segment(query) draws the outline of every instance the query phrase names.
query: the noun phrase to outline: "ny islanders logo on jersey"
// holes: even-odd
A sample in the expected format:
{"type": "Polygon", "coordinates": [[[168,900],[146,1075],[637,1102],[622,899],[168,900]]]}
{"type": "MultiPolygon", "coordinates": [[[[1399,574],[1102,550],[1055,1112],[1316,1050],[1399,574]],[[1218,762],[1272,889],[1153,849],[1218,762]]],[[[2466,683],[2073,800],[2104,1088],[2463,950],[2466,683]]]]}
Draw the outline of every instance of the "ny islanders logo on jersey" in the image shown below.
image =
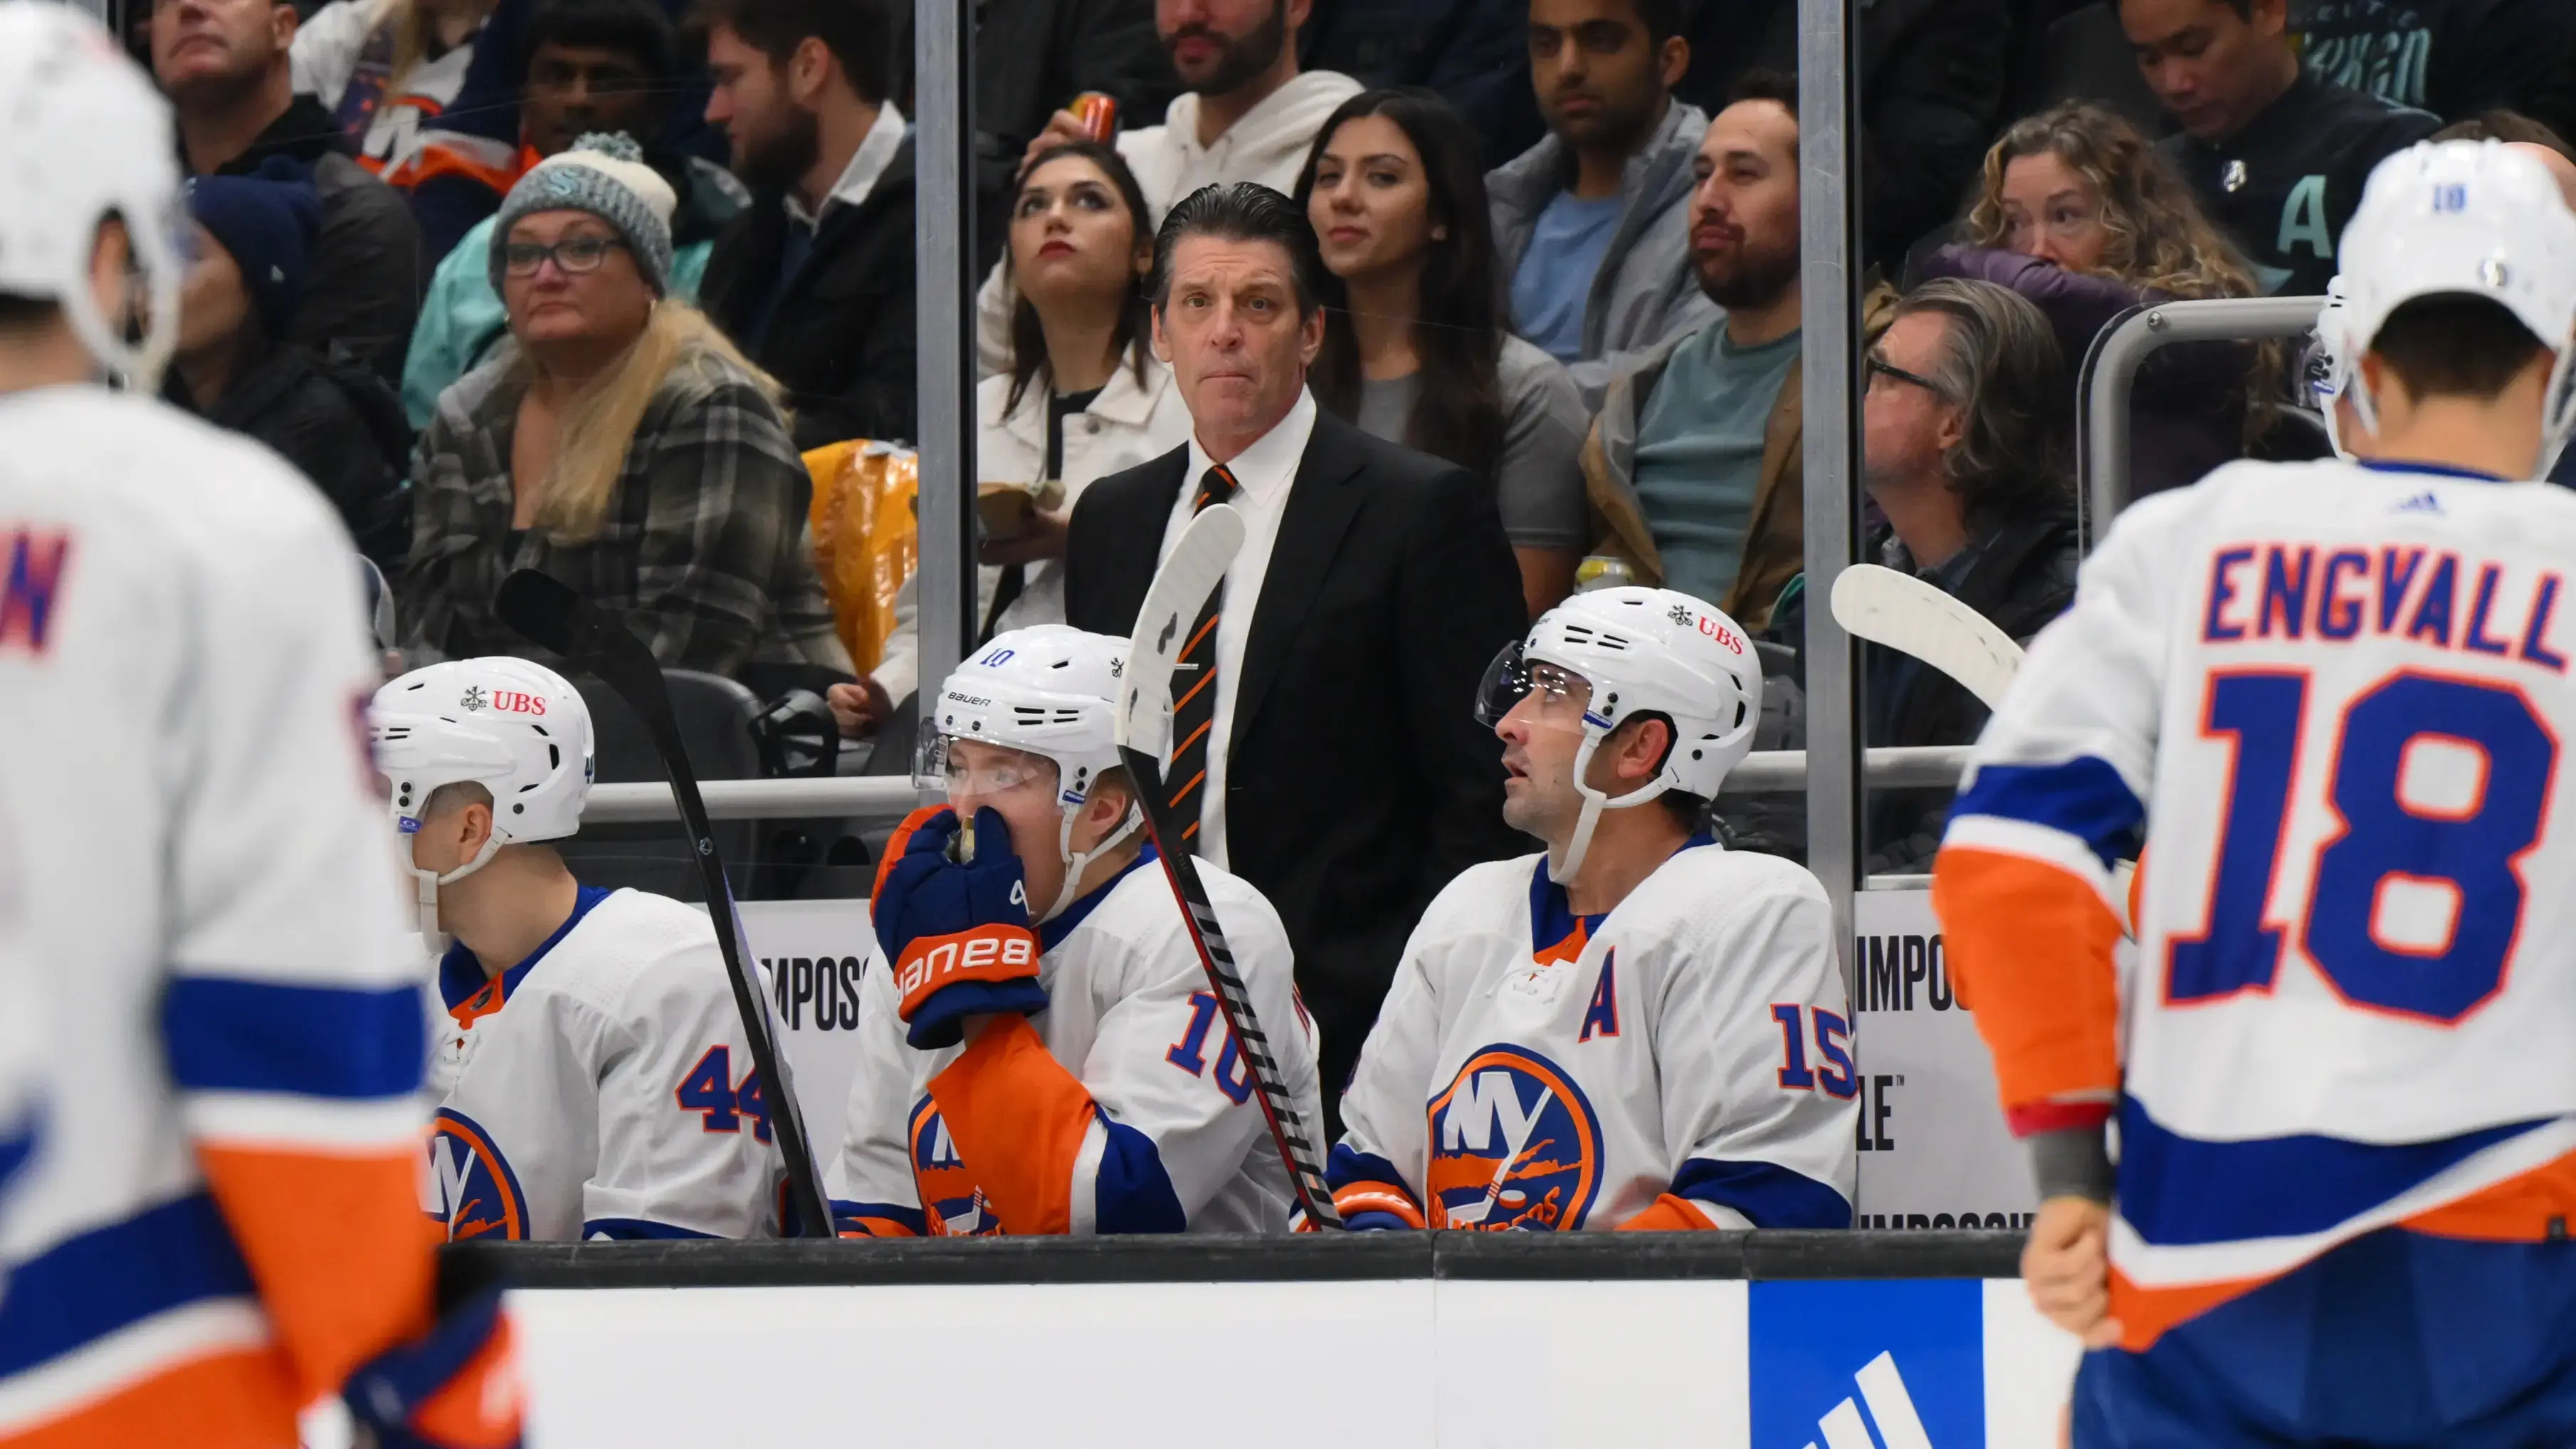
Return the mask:
{"type": "Polygon", "coordinates": [[[1493,1231],[1514,1229],[1571,1231],[1581,1226],[1599,1190],[1601,1165],[1600,1132],[1596,1115],[1572,1077],[1542,1056],[1519,1046],[1496,1044],[1475,1052],[1428,1108],[1430,1155],[1428,1179],[1432,1226],[1493,1231]]]}
{"type": "Polygon", "coordinates": [[[980,1187],[969,1172],[933,1099],[925,1095],[911,1111],[907,1137],[919,1199],[925,1211],[925,1228],[931,1236],[1001,1235],[1004,1230],[989,1210],[980,1187]]]}
{"type": "Polygon", "coordinates": [[[446,1226],[450,1241],[487,1237],[524,1241],[529,1228],[524,1196],[506,1159],[485,1129],[461,1113],[442,1107],[433,1118],[428,1144],[427,1176],[423,1186],[425,1211],[446,1226]]]}

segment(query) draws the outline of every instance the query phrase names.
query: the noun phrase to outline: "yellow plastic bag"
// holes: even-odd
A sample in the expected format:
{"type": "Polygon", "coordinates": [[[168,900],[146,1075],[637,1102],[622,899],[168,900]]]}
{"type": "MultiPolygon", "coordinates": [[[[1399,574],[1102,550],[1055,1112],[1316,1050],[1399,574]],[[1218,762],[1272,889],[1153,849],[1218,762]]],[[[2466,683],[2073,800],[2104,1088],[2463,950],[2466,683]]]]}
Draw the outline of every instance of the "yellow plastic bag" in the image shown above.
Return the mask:
{"type": "Polygon", "coordinates": [[[860,440],[830,444],[803,455],[814,483],[810,513],[816,567],[830,597],[838,633],[859,672],[867,673],[879,664],[893,627],[896,597],[916,566],[918,542],[914,505],[918,479],[917,454],[885,444],[860,440]]]}

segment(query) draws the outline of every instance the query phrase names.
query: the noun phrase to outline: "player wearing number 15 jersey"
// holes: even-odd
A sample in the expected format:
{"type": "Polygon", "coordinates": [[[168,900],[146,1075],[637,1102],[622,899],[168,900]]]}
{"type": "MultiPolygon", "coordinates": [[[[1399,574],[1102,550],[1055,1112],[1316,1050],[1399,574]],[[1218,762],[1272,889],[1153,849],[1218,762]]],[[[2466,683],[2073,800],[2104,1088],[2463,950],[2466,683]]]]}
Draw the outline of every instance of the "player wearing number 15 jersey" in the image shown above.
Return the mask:
{"type": "MultiPolygon", "coordinates": [[[[853,1080],[833,1205],[844,1236],[1286,1231],[1292,1195],[1254,1089],[1189,936],[1179,902],[1141,835],[1143,822],[1112,738],[1125,641],[1048,624],[1000,634],[943,683],[917,763],[916,784],[947,790],[952,805],[916,811],[887,847],[871,908],[877,941],[862,990],[860,1031],[867,1051],[853,1080]]],[[[1199,868],[1261,1022],[1271,1023],[1284,1080],[1306,1120],[1319,1120],[1315,1032],[1294,994],[1291,951],[1278,915],[1253,887],[1203,861],[1199,868]]]]}
{"type": "Polygon", "coordinates": [[[1959,989],[1991,1049],[2011,1126],[2031,1142],[2044,1203],[2024,1263],[2041,1308],[2094,1343],[2075,1390],[2076,1444],[2576,1444],[2576,1035],[2576,689],[2576,494],[2536,484],[2576,412],[2566,388],[2576,319],[2576,221],[2539,165],[2489,142],[2419,146],[2381,163],[2343,240],[2341,302],[2326,321],[2369,461],[2236,465],[2124,512],[2084,571],[2074,609],[2042,634],[1981,742],[1936,868],[1934,891],[1959,989]],[[2130,979],[2115,974],[2109,868],[2151,826],[2130,979]],[[2117,1119],[2116,1175],[2104,1145],[2117,1119]]]}
{"type": "Polygon", "coordinates": [[[430,665],[382,686],[373,704],[378,756],[415,883],[420,930],[433,950],[439,1013],[429,1086],[439,1106],[431,1125],[422,1205],[452,1239],[646,1239],[772,1236],[778,1224],[781,1163],[714,930],[705,911],[655,894],[582,885],[546,841],[575,834],[593,775],[592,726],[583,697],[557,673],[528,661],[500,656],[430,665]]]}
{"type": "Polygon", "coordinates": [[[1531,1230],[1849,1227],[1855,1174],[1852,1033],[1823,888],[1803,869],[1778,857],[1726,851],[1701,830],[1711,796],[1749,747],[1760,712],[1760,664],[1738,625],[1700,600],[1666,589],[1620,588],[1579,595],[1551,610],[1495,661],[1477,709],[1504,741],[1508,822],[1548,842],[1547,853],[1475,866],[1440,892],[1413,933],[1342,1106],[1347,1131],[1326,1164],[1337,1207],[1349,1227],[1531,1230]]]}

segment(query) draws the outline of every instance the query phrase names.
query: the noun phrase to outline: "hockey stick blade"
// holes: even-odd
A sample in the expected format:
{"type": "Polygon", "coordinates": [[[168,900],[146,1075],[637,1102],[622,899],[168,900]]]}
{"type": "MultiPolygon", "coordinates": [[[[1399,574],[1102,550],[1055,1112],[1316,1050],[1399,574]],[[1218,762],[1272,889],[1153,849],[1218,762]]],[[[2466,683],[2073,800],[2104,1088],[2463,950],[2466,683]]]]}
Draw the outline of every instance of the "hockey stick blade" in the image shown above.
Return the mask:
{"type": "Polygon", "coordinates": [[[1954,679],[1990,710],[1996,708],[2023,660],[2023,649],[1971,606],[1921,580],[1886,567],[1861,563],[1842,569],[1830,592],[1834,618],[1847,633],[1914,656],[1954,679]]]}
{"type": "Polygon", "coordinates": [[[706,889],[711,922],[767,1104],[772,1132],[786,1162],[789,1195],[803,1236],[833,1236],[833,1220],[764,992],[749,965],[752,959],[694,772],[681,739],[659,663],[624,623],[593,607],[563,582],[533,570],[518,570],[506,578],[496,597],[496,612],[505,623],[538,644],[595,673],[643,719],[669,777],[706,889]]]}
{"type": "Polygon", "coordinates": [[[1266,1125],[1308,1221],[1318,1227],[1340,1227],[1315,1141],[1287,1086],[1188,846],[1163,815],[1164,786],[1160,753],[1169,736],[1170,682],[1189,627],[1223,578],[1244,537],[1244,523],[1233,508],[1219,503],[1197,513],[1159,569],[1142,605],[1126,660],[1116,734],[1123,761],[1140,792],[1140,809],[1206,977],[1252,1077],[1266,1125]]]}
{"type": "Polygon", "coordinates": [[[1198,511],[1159,568],[1140,607],[1128,650],[1114,739],[1121,748],[1133,747],[1161,759],[1168,744],[1170,705],[1169,685],[1179,653],[1187,646],[1189,629],[1211,593],[1220,585],[1246,534],[1240,512],[1223,503],[1198,511]]]}

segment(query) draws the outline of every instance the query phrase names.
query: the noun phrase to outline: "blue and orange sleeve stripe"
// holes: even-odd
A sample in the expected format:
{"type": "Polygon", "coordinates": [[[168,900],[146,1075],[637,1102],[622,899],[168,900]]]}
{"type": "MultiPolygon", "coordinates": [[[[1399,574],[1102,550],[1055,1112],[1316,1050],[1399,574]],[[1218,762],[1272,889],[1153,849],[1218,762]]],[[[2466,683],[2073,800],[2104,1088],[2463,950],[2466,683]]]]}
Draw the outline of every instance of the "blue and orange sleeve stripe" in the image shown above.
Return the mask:
{"type": "Polygon", "coordinates": [[[1086,1136],[1100,1112],[1089,1091],[1051,1053],[1024,1016],[993,1017],[962,1055],[930,1080],[929,1091],[963,1161],[971,1168],[1000,1224],[1011,1235],[1062,1235],[1071,1230],[1073,1178],[1086,1136]]]}
{"type": "Polygon", "coordinates": [[[1393,1163],[1381,1156],[1357,1150],[1347,1143],[1336,1145],[1328,1156],[1325,1175],[1333,1193],[1335,1207],[1346,1228],[1357,1230],[1406,1228],[1425,1229],[1427,1220],[1418,1199],[1393,1163]]]}
{"type": "Polygon", "coordinates": [[[2113,952],[2124,931],[2109,894],[2112,862],[2135,850],[2144,807],[2116,770],[2101,760],[2083,756],[2055,765],[1985,764],[1959,799],[1934,871],[1933,901],[1962,1005],[1968,1006],[1993,1058],[2006,1117],[2016,1135],[2099,1124],[2108,1118],[2119,1084],[2117,983],[2113,952]]]}
{"type": "Polygon", "coordinates": [[[427,1055],[422,996],[415,984],[344,986],[183,973],[172,980],[162,1003],[161,1028],[170,1069],[208,1186],[243,1257],[302,1402],[336,1390],[357,1366],[430,1327],[436,1230],[418,1206],[422,1123],[417,1096],[427,1055]]]}

